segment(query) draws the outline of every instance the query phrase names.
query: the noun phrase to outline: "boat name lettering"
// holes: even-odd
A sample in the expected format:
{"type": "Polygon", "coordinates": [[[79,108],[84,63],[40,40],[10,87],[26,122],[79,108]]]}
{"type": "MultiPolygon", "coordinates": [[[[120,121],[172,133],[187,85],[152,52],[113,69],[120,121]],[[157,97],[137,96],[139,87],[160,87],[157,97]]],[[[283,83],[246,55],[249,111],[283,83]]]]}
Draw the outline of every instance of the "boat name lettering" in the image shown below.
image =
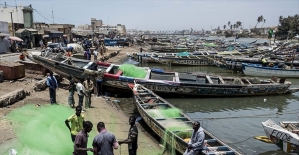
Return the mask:
{"type": "Polygon", "coordinates": [[[177,92],[174,90],[176,89],[172,87],[160,86],[147,85],[146,87],[151,90],[165,90],[171,92],[177,92]]]}
{"type": "Polygon", "coordinates": [[[293,137],[285,133],[281,132],[277,130],[273,130],[271,134],[273,136],[282,140],[287,141],[291,141],[292,138],[293,137]]]}
{"type": "Polygon", "coordinates": [[[201,60],[180,60],[179,63],[186,64],[205,64],[205,62],[201,60]]]}

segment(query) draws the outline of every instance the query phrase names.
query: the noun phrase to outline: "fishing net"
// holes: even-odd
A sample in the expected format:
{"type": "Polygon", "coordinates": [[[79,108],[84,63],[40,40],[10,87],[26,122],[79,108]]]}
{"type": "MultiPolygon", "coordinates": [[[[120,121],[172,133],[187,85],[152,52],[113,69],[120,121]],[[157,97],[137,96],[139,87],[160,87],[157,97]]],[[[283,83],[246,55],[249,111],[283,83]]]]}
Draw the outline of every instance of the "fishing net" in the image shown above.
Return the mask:
{"type": "Polygon", "coordinates": [[[130,64],[124,64],[120,66],[119,69],[123,72],[123,76],[125,76],[137,78],[145,78],[145,77],[147,73],[144,69],[142,69],[130,64]]]}
{"type": "MultiPolygon", "coordinates": [[[[74,114],[74,110],[64,106],[60,105],[46,105],[38,107],[32,104],[28,104],[21,108],[15,110],[10,113],[4,119],[12,123],[14,132],[16,135],[17,140],[14,142],[6,143],[4,148],[6,148],[5,152],[0,152],[0,154],[8,154],[9,149],[14,149],[21,155],[48,155],[59,154],[61,155],[72,154],[73,150],[73,144],[71,140],[71,136],[69,131],[64,122],[70,115],[74,114]]],[[[90,148],[93,138],[96,134],[96,126],[94,123],[93,129],[89,135],[88,146],[90,148]]],[[[87,153],[90,155],[93,153],[89,152],[87,153]]]]}
{"type": "Polygon", "coordinates": [[[179,109],[175,108],[169,108],[167,109],[151,109],[147,110],[147,113],[153,117],[154,118],[170,118],[179,117],[181,116],[180,112],[181,112],[179,109]]]}

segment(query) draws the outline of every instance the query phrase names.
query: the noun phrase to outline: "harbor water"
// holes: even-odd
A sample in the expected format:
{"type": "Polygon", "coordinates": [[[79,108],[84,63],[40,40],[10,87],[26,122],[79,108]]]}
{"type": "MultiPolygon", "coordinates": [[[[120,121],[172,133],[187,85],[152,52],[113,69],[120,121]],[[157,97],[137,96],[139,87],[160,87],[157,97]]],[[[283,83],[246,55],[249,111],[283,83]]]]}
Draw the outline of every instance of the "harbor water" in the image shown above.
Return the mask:
{"type": "MultiPolygon", "coordinates": [[[[254,139],[255,136],[264,136],[265,134],[261,122],[271,119],[277,123],[280,121],[298,121],[299,101],[299,92],[291,94],[287,95],[264,96],[250,97],[218,98],[166,98],[166,100],[182,110],[190,117],[194,120],[198,120],[204,128],[226,143],[240,151],[243,154],[254,155],[263,154],[261,155],[283,154],[287,154],[282,151],[274,144],[270,144],[254,139]]],[[[240,73],[233,72],[229,70],[226,70],[212,66],[191,67],[189,66],[168,66],[156,64],[144,63],[138,66],[147,66],[153,68],[158,68],[170,71],[202,73],[215,74],[223,76],[245,76],[240,73]]],[[[299,80],[288,78],[286,80],[292,82],[292,87],[299,87],[299,80]]],[[[261,79],[265,78],[259,77],[261,79]]]]}

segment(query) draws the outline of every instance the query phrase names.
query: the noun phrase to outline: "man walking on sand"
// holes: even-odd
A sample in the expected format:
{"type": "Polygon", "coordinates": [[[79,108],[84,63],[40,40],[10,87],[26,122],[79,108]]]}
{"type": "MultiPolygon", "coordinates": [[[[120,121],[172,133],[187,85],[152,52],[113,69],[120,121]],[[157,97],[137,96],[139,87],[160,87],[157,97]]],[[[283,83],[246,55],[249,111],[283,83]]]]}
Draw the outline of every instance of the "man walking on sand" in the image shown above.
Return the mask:
{"type": "Polygon", "coordinates": [[[93,148],[87,148],[88,140],[88,134],[92,129],[93,125],[90,121],[86,121],[83,125],[83,128],[76,136],[74,144],[74,150],[73,155],[87,155],[87,151],[89,151],[94,152],[93,148]]]}
{"type": "Polygon", "coordinates": [[[124,144],[128,144],[128,149],[129,155],[137,155],[137,151],[138,145],[137,143],[138,139],[138,130],[135,124],[136,118],[135,116],[131,116],[129,119],[129,123],[131,126],[129,130],[128,137],[126,140],[120,141],[118,142],[119,144],[120,145],[124,143],[124,144]]]}
{"type": "Polygon", "coordinates": [[[74,97],[74,93],[76,90],[76,86],[73,80],[71,75],[68,76],[69,84],[66,88],[65,86],[64,89],[69,90],[69,92],[68,103],[71,108],[74,108],[75,102],[74,97]]]}
{"type": "Polygon", "coordinates": [[[84,96],[88,96],[85,94],[85,89],[82,83],[83,83],[84,80],[82,79],[79,80],[81,81],[76,84],[76,88],[78,93],[79,101],[78,102],[78,106],[82,106],[81,107],[83,106],[83,102],[84,96]]]}
{"type": "Polygon", "coordinates": [[[97,46],[93,52],[94,58],[94,62],[97,62],[98,53],[97,49],[98,50],[97,46]]]}
{"type": "Polygon", "coordinates": [[[75,114],[71,115],[68,119],[65,120],[66,127],[67,126],[71,133],[71,138],[73,143],[75,140],[75,138],[78,132],[83,129],[84,117],[84,116],[85,115],[81,114],[82,108],[81,106],[77,106],[75,110],[75,114]],[[70,127],[69,122],[71,122],[71,126],[70,127]]]}
{"type": "Polygon", "coordinates": [[[91,93],[93,92],[94,86],[93,82],[90,80],[90,77],[87,77],[86,81],[84,81],[83,85],[85,89],[86,98],[85,99],[85,109],[90,108],[91,108],[91,93]]]}
{"type": "Polygon", "coordinates": [[[58,89],[58,84],[56,79],[54,75],[53,77],[53,73],[52,70],[49,74],[48,72],[48,76],[46,80],[46,83],[49,88],[50,102],[52,104],[57,103],[56,100],[56,89],[58,89]]]}
{"type": "Polygon", "coordinates": [[[110,132],[109,132],[105,129],[105,125],[104,122],[99,122],[97,125],[98,133],[95,137],[92,144],[94,151],[94,155],[113,155],[113,148],[116,149],[118,149],[118,145],[119,146],[117,142],[114,134],[110,132]]]}

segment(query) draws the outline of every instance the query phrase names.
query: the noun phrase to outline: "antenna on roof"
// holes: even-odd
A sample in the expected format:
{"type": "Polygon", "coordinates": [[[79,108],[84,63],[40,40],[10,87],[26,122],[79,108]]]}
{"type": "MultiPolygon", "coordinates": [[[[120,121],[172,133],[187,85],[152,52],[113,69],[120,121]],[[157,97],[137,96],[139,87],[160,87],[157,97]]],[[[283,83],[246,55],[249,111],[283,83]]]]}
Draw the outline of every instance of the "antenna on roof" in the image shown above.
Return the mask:
{"type": "Polygon", "coordinates": [[[54,20],[53,7],[53,3],[52,6],[52,13],[53,23],[54,25],[54,20]]]}

